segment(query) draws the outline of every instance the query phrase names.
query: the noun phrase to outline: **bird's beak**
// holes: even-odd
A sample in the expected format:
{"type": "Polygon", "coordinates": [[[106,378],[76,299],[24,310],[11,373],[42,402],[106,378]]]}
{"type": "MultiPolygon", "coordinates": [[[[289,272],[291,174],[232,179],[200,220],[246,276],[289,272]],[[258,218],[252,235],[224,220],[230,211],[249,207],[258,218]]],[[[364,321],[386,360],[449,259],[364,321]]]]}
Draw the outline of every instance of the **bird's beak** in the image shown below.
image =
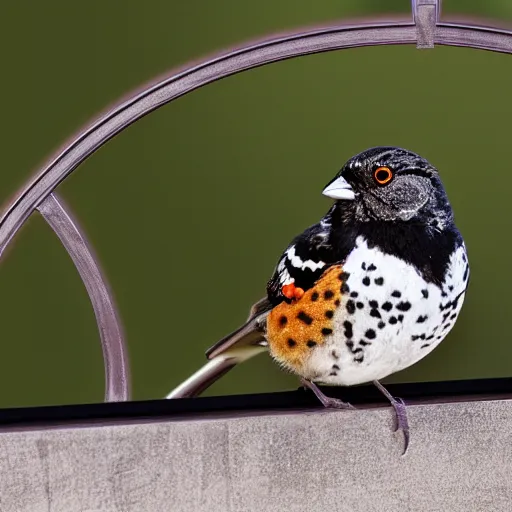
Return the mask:
{"type": "Polygon", "coordinates": [[[323,191],[323,195],[333,199],[340,200],[355,200],[355,194],[353,189],[351,185],[341,176],[340,176],[328,185],[326,187],[323,191]]]}

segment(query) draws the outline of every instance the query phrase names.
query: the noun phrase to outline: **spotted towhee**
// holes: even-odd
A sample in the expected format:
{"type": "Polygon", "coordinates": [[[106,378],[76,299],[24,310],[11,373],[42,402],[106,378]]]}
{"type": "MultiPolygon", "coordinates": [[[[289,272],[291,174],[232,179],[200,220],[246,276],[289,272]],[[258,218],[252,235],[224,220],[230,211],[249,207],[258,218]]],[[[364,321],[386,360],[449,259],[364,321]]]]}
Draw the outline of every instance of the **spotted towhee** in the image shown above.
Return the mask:
{"type": "Polygon", "coordinates": [[[405,407],[402,401],[391,396],[378,381],[417,362],[431,352],[450,332],[460,311],[469,279],[469,267],[464,242],[454,223],[453,213],[437,170],[425,159],[410,151],[394,147],[375,147],[352,157],[322,192],[336,201],[320,221],[295,238],[283,253],[267,286],[267,297],[254,306],[248,322],[208,350],[209,363],[168,396],[175,397],[196,394],[235,364],[267,348],[272,358],[283,368],[299,376],[303,384],[311,389],[326,407],[346,408],[350,405],[324,395],[314,383],[344,387],[372,381],[388,397],[396,411],[398,427],[403,430],[407,449],[409,434],[405,407]]]}

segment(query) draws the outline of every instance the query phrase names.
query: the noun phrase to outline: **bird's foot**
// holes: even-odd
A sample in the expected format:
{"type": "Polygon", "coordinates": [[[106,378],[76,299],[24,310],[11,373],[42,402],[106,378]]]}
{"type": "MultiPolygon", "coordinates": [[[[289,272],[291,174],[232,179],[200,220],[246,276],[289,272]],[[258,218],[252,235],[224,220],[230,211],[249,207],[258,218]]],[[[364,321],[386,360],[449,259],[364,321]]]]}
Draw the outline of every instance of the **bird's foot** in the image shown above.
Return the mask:
{"type": "Polygon", "coordinates": [[[336,398],[326,396],[318,387],[318,386],[311,381],[301,377],[301,382],[303,386],[311,390],[322,404],[325,408],[350,409],[355,409],[352,405],[341,400],[336,398]]]}
{"type": "Polygon", "coordinates": [[[404,450],[402,454],[403,456],[407,451],[410,439],[410,432],[407,413],[406,406],[403,400],[399,398],[394,398],[378,381],[374,381],[374,385],[382,392],[390,402],[391,406],[394,408],[396,420],[396,425],[395,432],[401,430],[403,434],[404,438],[404,450]]]}

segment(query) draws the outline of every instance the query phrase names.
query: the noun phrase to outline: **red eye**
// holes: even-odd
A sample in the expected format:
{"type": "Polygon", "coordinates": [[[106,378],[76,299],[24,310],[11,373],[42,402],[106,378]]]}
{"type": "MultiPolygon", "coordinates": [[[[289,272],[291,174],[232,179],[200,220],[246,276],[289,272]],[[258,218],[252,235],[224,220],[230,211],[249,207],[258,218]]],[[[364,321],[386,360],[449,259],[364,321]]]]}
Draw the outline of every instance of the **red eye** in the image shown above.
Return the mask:
{"type": "Polygon", "coordinates": [[[374,177],[377,183],[381,185],[384,185],[388,183],[392,180],[393,176],[393,174],[390,168],[388,167],[382,166],[384,167],[379,167],[375,170],[374,175],[374,177]]]}

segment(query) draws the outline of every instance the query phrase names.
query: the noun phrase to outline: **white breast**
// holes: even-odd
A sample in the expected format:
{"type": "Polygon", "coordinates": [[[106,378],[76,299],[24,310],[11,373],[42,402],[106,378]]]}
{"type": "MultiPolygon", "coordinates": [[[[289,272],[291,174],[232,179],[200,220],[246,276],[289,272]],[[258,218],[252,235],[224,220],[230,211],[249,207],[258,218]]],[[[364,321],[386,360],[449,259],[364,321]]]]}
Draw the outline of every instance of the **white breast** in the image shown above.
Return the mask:
{"type": "Polygon", "coordinates": [[[395,257],[384,253],[376,248],[369,249],[365,240],[359,236],[356,246],[343,266],[344,271],[350,274],[347,281],[350,291],[344,296],[334,315],[334,329],[324,345],[317,347],[308,362],[304,376],[318,382],[330,385],[353,385],[380,379],[414,364],[433,350],[451,330],[461,309],[469,276],[469,270],[465,247],[460,245],[451,256],[442,288],[426,282],[414,267],[395,257]]]}

